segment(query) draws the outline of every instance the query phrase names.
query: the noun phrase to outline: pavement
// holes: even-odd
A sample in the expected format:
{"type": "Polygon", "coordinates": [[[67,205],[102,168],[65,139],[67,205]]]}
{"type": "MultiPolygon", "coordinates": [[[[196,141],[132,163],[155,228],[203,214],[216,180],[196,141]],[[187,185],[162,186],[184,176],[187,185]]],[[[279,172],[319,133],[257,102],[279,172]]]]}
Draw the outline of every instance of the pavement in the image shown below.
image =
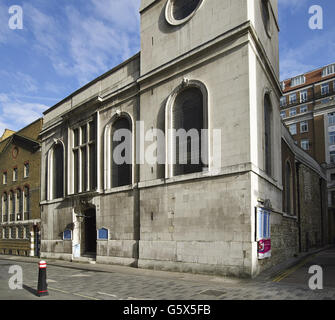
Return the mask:
{"type": "Polygon", "coordinates": [[[81,263],[47,259],[48,296],[37,297],[36,292],[38,277],[38,258],[0,255],[0,300],[95,300],[182,300],[320,300],[335,300],[335,248],[329,247],[321,250],[316,250],[300,256],[263,273],[255,279],[241,279],[151,270],[112,265],[81,263]],[[310,290],[309,285],[309,280],[313,275],[308,272],[311,265],[319,265],[323,271],[323,290],[310,290]],[[9,282],[15,280],[16,273],[8,273],[13,265],[22,267],[23,283],[22,289],[13,290],[9,288],[9,282]]]}

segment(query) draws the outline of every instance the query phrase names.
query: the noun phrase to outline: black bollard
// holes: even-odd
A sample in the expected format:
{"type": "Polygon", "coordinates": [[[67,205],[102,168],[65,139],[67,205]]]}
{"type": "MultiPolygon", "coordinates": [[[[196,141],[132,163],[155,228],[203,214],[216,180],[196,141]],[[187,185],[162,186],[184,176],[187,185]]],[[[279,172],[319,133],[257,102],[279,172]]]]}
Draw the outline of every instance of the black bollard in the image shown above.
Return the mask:
{"type": "Polygon", "coordinates": [[[47,296],[48,294],[47,286],[46,267],[47,265],[45,261],[40,261],[39,264],[39,270],[38,283],[37,292],[37,296],[41,297],[42,296],[47,296]]]}

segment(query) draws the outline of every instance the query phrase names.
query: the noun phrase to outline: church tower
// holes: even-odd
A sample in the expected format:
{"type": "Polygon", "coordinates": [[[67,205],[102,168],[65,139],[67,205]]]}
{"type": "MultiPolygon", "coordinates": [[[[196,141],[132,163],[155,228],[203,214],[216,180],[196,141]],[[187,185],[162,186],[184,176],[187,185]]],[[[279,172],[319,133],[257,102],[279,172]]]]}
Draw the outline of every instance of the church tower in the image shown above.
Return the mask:
{"type": "Polygon", "coordinates": [[[139,266],[153,268],[254,276],[271,261],[260,265],[257,256],[257,243],[255,237],[255,209],[266,202],[273,210],[282,211],[280,154],[281,132],[279,112],[279,99],[281,92],[279,83],[278,24],[277,0],[142,0],[140,11],[141,17],[141,45],[139,86],[140,90],[140,105],[139,118],[144,124],[144,133],[156,128],[165,131],[165,165],[143,163],[139,173],[141,227],[139,246],[139,266]],[[171,164],[169,160],[174,159],[179,145],[172,143],[169,129],[191,129],[193,124],[197,132],[207,129],[208,134],[201,145],[201,152],[205,150],[207,162],[202,161],[199,166],[171,164]]]}

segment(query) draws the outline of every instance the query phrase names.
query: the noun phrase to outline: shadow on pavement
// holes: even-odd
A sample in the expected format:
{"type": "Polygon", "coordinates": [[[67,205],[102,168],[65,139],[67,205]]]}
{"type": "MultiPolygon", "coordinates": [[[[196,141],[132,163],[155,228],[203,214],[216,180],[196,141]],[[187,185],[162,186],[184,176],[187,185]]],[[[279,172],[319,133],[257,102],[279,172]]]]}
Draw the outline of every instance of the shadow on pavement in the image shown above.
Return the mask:
{"type": "Polygon", "coordinates": [[[23,288],[30,293],[36,296],[37,296],[37,290],[32,288],[28,286],[23,284],[23,288]]]}

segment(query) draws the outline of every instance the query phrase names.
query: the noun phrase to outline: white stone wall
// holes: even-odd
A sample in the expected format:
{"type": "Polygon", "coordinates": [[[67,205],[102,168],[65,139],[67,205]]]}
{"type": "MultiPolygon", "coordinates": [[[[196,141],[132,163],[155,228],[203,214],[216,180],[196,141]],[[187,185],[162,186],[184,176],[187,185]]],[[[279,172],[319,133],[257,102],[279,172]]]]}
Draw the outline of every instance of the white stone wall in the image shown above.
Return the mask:
{"type": "Polygon", "coordinates": [[[215,178],[189,180],[183,183],[169,184],[140,190],[141,235],[140,236],[139,266],[160,269],[166,269],[165,261],[168,261],[171,268],[181,271],[185,270],[186,266],[191,267],[198,272],[218,272],[222,274],[233,274],[239,276],[250,275],[251,258],[250,253],[250,244],[252,240],[250,221],[250,178],[249,173],[215,178]]]}
{"type": "Polygon", "coordinates": [[[142,1],[141,12],[141,75],[144,75],[181,55],[185,54],[202,44],[217,37],[247,21],[247,0],[216,0],[204,1],[198,11],[188,23],[175,27],[168,24],[165,19],[165,10],[166,0],[158,1],[142,1]],[[146,6],[152,4],[151,6],[146,6]]]}
{"type": "MultiPolygon", "coordinates": [[[[255,276],[261,269],[257,257],[257,244],[254,237],[255,209],[259,198],[270,199],[275,209],[281,211],[281,172],[280,155],[281,131],[278,101],[280,94],[278,75],[278,38],[275,19],[271,20],[273,34],[270,39],[263,29],[259,1],[241,0],[217,0],[205,1],[197,13],[188,23],[177,27],[168,26],[164,19],[164,8],[166,1],[142,0],[141,13],[141,55],[134,57],[124,64],[88,85],[45,115],[42,152],[44,156],[55,137],[63,137],[66,146],[67,162],[68,191],[71,191],[72,166],[70,161],[71,147],[68,143],[67,132],[68,128],[96,113],[98,118],[98,189],[93,202],[97,209],[97,228],[108,228],[109,240],[97,240],[97,262],[116,263],[156,269],[201,272],[241,276],[255,276]],[[106,129],[118,114],[127,114],[133,121],[133,138],[135,143],[136,119],[144,122],[144,133],[154,128],[165,130],[170,125],[166,123],[166,109],[168,97],[185,79],[200,82],[208,91],[208,126],[211,134],[216,128],[221,130],[221,140],[209,139],[210,171],[177,177],[167,176],[164,165],[153,165],[146,163],[133,166],[133,178],[132,185],[116,189],[110,189],[106,135],[106,129]],[[267,91],[270,95],[273,109],[272,163],[273,171],[269,177],[264,172],[264,95],[267,91]],[[69,120],[53,130],[53,126],[67,112],[69,120]],[[214,158],[220,158],[220,164],[214,168],[214,158]]],[[[72,254],[57,238],[57,233],[63,231],[64,223],[59,220],[60,214],[72,219],[74,202],[62,200],[59,204],[44,202],[44,221],[47,225],[43,235],[42,250],[47,254],[72,254]]],[[[136,144],[134,143],[133,158],[135,163],[136,144]]],[[[272,4],[276,17],[276,0],[272,4]]],[[[285,229],[283,233],[290,229],[280,222],[285,229]]],[[[152,142],[146,142],[144,148],[148,147],[152,142]]]]}

